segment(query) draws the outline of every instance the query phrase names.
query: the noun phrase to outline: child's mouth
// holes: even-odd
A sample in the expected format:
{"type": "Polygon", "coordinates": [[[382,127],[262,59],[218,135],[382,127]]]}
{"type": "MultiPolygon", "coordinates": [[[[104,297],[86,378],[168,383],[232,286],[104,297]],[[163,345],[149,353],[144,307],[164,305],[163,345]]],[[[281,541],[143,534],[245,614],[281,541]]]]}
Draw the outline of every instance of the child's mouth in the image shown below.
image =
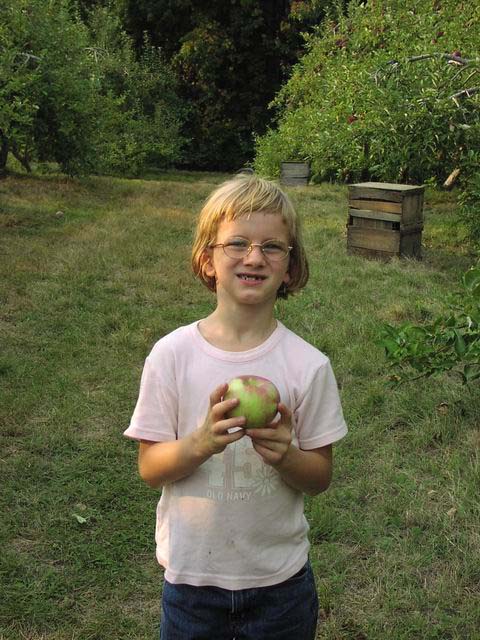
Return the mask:
{"type": "Polygon", "coordinates": [[[255,282],[256,281],[262,281],[266,278],[263,276],[244,274],[238,274],[239,278],[245,281],[255,282]]]}

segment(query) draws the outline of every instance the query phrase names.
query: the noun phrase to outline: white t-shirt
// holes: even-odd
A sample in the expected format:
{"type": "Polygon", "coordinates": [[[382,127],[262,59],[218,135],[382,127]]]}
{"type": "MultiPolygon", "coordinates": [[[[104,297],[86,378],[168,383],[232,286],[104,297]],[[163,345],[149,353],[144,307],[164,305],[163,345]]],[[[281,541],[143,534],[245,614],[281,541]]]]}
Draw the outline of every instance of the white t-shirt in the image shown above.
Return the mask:
{"type": "MultiPolygon", "coordinates": [[[[265,464],[253,448],[250,438],[246,436],[208,460],[189,476],[164,487],[157,507],[156,540],[158,562],[166,568],[165,577],[169,582],[196,585],[212,585],[232,590],[265,586],[280,583],[298,572],[307,560],[309,548],[307,522],[304,515],[303,494],[287,485],[273,468],[265,464]]],[[[196,322],[174,331],[157,342],[145,362],[138,400],[126,436],[137,440],[172,441],[184,437],[202,425],[209,409],[209,396],[215,388],[236,376],[252,374],[268,378],[277,386],[282,401],[293,413],[293,443],[305,450],[326,446],[345,436],[347,432],[333,371],[326,356],[278,322],[276,329],[266,341],[255,348],[240,352],[227,352],[213,346],[203,338],[196,322]]]]}

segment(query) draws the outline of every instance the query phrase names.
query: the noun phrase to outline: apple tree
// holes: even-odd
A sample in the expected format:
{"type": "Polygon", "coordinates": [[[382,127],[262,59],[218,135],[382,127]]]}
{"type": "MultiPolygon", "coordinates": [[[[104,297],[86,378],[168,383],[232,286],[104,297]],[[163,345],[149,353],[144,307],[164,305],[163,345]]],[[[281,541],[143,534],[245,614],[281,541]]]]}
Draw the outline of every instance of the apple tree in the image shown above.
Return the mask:
{"type": "Polygon", "coordinates": [[[346,181],[369,180],[442,184],[455,168],[465,177],[478,165],[480,142],[480,91],[478,79],[480,71],[480,11],[477,4],[450,0],[419,2],[412,0],[389,0],[379,3],[350,0],[348,14],[334,13],[324,20],[319,30],[306,38],[306,52],[275,99],[276,119],[270,130],[257,140],[256,168],[264,174],[278,175],[281,160],[311,160],[314,179],[346,181]]]}
{"type": "Polygon", "coordinates": [[[93,65],[87,50],[89,41],[86,29],[73,15],[67,2],[62,1],[45,3],[40,0],[3,0],[3,20],[0,30],[1,35],[0,128],[2,141],[4,168],[8,151],[12,152],[28,171],[32,159],[51,160],[58,162],[63,171],[72,173],[89,164],[91,147],[90,142],[95,124],[96,94],[92,77],[93,65]]]}
{"type": "Polygon", "coordinates": [[[173,74],[159,52],[146,44],[143,55],[137,60],[131,41],[122,29],[119,19],[103,7],[92,9],[83,22],[71,0],[2,0],[2,22],[0,26],[0,170],[5,170],[8,154],[12,152],[28,172],[33,160],[56,162],[65,173],[94,172],[138,173],[148,162],[163,166],[179,159],[182,146],[182,137],[179,132],[183,111],[176,94],[173,74]]]}

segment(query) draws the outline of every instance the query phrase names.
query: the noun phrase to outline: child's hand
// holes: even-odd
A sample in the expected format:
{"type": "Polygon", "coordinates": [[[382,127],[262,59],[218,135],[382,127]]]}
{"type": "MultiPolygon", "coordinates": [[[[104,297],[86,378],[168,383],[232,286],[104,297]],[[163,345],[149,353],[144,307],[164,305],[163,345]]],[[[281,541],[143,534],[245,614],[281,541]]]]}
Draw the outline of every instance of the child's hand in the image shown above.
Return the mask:
{"type": "Polygon", "coordinates": [[[197,440],[197,445],[203,455],[209,456],[223,451],[227,445],[244,437],[245,433],[243,429],[228,434],[229,429],[241,427],[245,424],[245,418],[241,417],[226,418],[225,415],[238,404],[238,399],[221,400],[228,388],[228,384],[225,383],[216,388],[210,397],[210,408],[204,423],[196,432],[197,440]]]}
{"type": "Polygon", "coordinates": [[[249,429],[244,432],[251,437],[254,448],[266,464],[273,466],[280,464],[289,450],[292,440],[291,432],[292,428],[291,419],[291,411],[282,403],[278,403],[278,410],[280,414],[280,418],[275,422],[270,423],[267,427],[263,428],[249,429]]]}

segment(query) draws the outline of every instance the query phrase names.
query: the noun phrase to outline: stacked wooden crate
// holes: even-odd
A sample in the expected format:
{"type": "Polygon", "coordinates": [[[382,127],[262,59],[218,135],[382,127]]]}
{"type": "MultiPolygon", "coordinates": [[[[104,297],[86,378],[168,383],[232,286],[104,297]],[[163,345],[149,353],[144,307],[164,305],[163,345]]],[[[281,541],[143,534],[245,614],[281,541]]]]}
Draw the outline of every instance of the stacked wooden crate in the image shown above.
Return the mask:
{"type": "Polygon", "coordinates": [[[349,185],[348,201],[349,213],[347,228],[347,252],[373,258],[386,259],[396,256],[403,256],[421,258],[421,244],[423,225],[423,211],[424,187],[387,183],[368,182],[349,185]]]}

